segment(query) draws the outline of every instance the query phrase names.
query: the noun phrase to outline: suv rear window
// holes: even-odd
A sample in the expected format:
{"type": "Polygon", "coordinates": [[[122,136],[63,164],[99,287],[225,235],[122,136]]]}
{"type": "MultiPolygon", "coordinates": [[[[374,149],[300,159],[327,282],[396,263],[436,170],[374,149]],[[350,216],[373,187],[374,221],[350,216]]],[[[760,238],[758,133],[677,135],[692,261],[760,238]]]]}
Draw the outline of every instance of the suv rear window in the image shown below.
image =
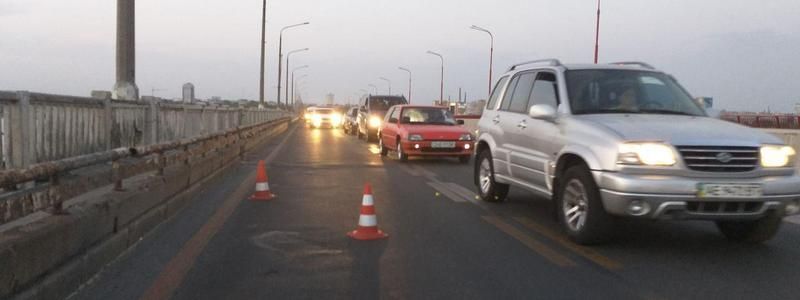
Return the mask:
{"type": "Polygon", "coordinates": [[[372,110],[385,111],[394,105],[407,104],[406,98],[402,97],[371,97],[369,100],[369,109],[372,110]]]}

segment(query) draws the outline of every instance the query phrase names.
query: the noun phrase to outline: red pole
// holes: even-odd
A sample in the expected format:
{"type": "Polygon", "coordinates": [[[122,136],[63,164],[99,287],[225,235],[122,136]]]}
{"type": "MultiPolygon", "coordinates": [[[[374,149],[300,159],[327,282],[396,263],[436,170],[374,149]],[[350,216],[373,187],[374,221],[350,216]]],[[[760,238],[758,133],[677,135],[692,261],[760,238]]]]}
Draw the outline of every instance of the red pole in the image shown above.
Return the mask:
{"type": "Polygon", "coordinates": [[[596,29],[596,37],[595,46],[594,59],[594,63],[597,64],[598,62],[599,41],[599,32],[600,12],[600,0],[598,0],[597,4],[597,8],[596,29]]]}

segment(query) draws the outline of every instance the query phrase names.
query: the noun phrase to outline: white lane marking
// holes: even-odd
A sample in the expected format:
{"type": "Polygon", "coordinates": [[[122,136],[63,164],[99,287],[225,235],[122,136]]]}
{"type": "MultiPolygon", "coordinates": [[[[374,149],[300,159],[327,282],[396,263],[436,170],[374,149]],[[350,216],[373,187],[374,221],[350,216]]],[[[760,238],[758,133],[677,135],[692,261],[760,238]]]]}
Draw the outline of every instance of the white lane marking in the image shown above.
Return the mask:
{"type": "Polygon", "coordinates": [[[448,183],[449,188],[466,199],[470,202],[483,209],[488,211],[489,207],[479,198],[477,194],[466,188],[458,184],[454,183],[448,183]]]}
{"type": "Polygon", "coordinates": [[[427,184],[440,193],[455,202],[466,202],[466,200],[446,187],[444,184],[437,182],[427,182],[427,184]]]}
{"type": "Polygon", "coordinates": [[[437,180],[436,180],[437,174],[428,170],[422,166],[416,165],[413,167],[416,168],[417,171],[429,179],[434,180],[439,181],[437,180]]]}
{"type": "Polygon", "coordinates": [[[786,222],[795,224],[800,225],[800,215],[796,215],[792,216],[784,218],[785,223],[786,222]]]}

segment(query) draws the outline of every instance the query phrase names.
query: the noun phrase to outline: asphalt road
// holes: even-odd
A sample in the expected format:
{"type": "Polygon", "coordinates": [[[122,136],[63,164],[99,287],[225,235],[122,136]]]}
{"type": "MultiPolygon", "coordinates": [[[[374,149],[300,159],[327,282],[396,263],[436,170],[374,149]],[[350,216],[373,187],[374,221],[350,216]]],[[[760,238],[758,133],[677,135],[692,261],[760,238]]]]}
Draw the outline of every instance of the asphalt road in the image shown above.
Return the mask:
{"type": "Polygon", "coordinates": [[[472,182],[472,166],[460,164],[454,159],[413,159],[406,163],[378,156],[377,146],[343,134],[341,130],[309,129],[299,126],[251,156],[229,175],[212,183],[183,212],[163,225],[99,274],[93,281],[70,297],[74,299],[153,299],[169,297],[176,299],[380,299],[797,299],[800,295],[800,225],[786,222],[779,236],[764,245],[745,245],[727,242],[709,222],[626,222],[613,243],[592,247],[577,246],[566,240],[551,214],[552,205],[546,200],[513,188],[508,201],[498,204],[478,202],[472,182]],[[376,241],[353,241],[345,233],[356,228],[364,183],[372,183],[379,227],[390,235],[388,239],[376,241]],[[279,196],[271,202],[253,202],[245,199],[252,193],[255,161],[267,158],[271,190],[279,196]]]}

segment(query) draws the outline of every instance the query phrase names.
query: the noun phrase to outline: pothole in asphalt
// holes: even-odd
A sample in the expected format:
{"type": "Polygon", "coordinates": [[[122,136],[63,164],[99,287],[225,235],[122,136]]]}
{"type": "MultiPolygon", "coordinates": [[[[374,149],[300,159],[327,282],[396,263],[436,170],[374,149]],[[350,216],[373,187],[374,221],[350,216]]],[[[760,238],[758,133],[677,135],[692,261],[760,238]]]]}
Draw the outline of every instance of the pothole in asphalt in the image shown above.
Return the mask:
{"type": "Polygon", "coordinates": [[[286,231],[270,231],[265,233],[254,236],[251,239],[256,246],[262,248],[280,253],[285,256],[294,258],[299,257],[325,255],[337,255],[345,252],[338,249],[329,248],[318,245],[318,242],[313,241],[306,238],[298,232],[286,231]]]}

